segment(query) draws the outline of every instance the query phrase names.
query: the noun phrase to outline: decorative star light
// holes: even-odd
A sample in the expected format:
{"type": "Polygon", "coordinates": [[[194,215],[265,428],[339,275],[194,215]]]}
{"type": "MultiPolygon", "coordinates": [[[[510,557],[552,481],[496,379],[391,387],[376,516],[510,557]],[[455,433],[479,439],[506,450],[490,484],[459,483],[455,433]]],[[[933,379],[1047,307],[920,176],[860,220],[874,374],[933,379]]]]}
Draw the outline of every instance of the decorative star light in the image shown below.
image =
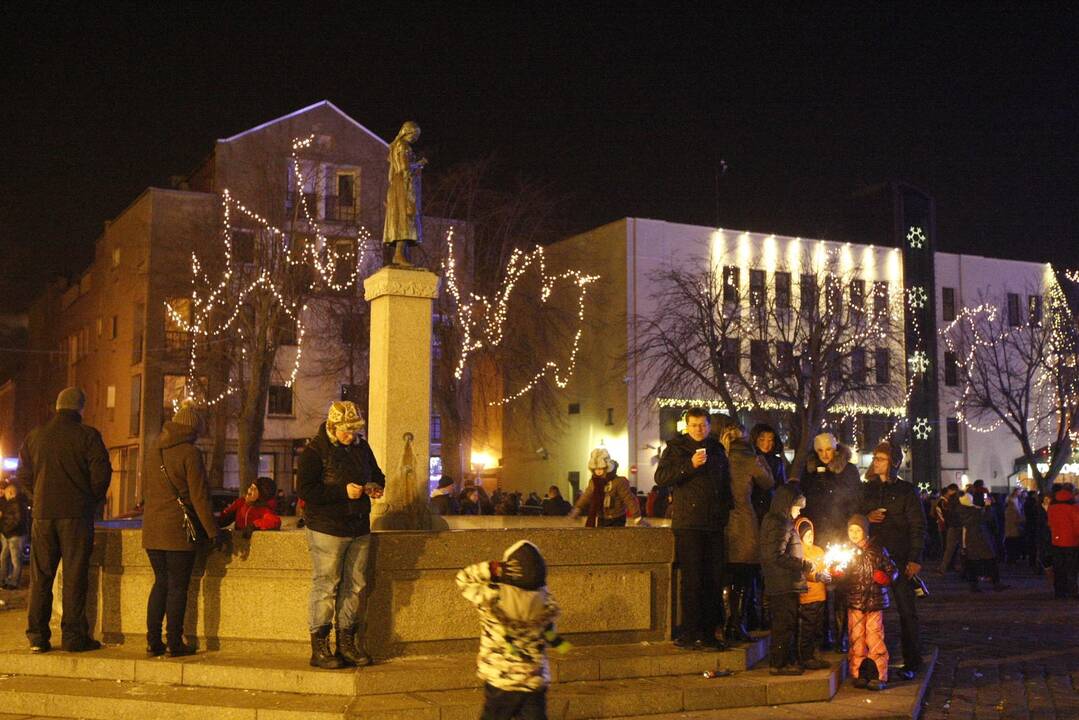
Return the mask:
{"type": "Polygon", "coordinates": [[[923,374],[929,369],[930,363],[928,356],[924,351],[918,350],[912,353],[908,361],[911,372],[915,374],[923,374]]]}
{"type": "Polygon", "coordinates": [[[916,421],[912,428],[912,432],[915,438],[919,440],[928,440],[932,431],[928,418],[920,417],[916,421]]]}
{"type": "Polygon", "coordinates": [[[909,306],[915,310],[924,308],[927,304],[928,300],[928,294],[925,288],[920,286],[914,286],[909,291],[909,306]]]}
{"type": "Polygon", "coordinates": [[[921,249],[925,247],[926,241],[927,239],[923,230],[921,227],[911,226],[906,236],[906,238],[910,246],[915,249],[921,249]]]}

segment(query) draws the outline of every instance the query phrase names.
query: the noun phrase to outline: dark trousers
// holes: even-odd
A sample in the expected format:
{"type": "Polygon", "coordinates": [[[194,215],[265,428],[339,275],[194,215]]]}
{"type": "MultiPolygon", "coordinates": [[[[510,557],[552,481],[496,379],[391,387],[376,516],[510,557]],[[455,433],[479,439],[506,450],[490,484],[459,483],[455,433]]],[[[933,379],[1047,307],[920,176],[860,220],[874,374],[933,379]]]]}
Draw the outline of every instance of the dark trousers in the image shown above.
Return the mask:
{"type": "Polygon", "coordinates": [[[682,615],[681,636],[707,640],[714,640],[716,628],[722,625],[722,607],[725,551],[723,532],[679,529],[674,531],[676,557],[680,572],[680,590],[682,615]]]}
{"type": "Polygon", "coordinates": [[[890,588],[896,609],[899,614],[902,655],[905,669],[916,670],[920,668],[922,663],[921,654],[920,629],[913,584],[903,571],[907,562],[896,563],[901,572],[890,588]]]}
{"type": "Polygon", "coordinates": [[[948,527],[946,530],[944,548],[939,572],[944,573],[951,570],[962,541],[962,528],[952,527],[948,527]]]}
{"type": "Polygon", "coordinates": [[[1052,551],[1052,565],[1054,573],[1054,595],[1059,598],[1077,596],[1077,574],[1079,574],[1079,548],[1071,547],[1061,547],[1053,546],[1052,551]]]}
{"type": "Polygon", "coordinates": [[[997,559],[985,559],[981,560],[966,560],[964,572],[966,578],[972,585],[976,586],[981,577],[988,577],[994,585],[999,584],[1000,580],[999,565],[997,559]]]}
{"type": "Polygon", "coordinates": [[[167,637],[169,645],[174,647],[183,643],[184,622],[188,596],[188,589],[196,557],[195,551],[146,550],[155,578],[149,596],[147,606],[147,641],[155,645],[161,643],[162,622],[167,618],[167,637]]]}
{"type": "Polygon", "coordinates": [[[28,608],[28,624],[26,634],[32,645],[49,642],[51,635],[50,624],[53,602],[53,585],[61,559],[64,567],[62,595],[61,637],[64,644],[78,643],[89,637],[89,627],[86,616],[86,607],[89,568],[94,539],[93,519],[64,518],[60,519],[35,519],[32,524],[31,545],[31,581],[28,608]]]}
{"type": "Polygon", "coordinates": [[[798,657],[800,661],[805,662],[813,658],[820,643],[825,620],[824,616],[827,609],[827,601],[820,601],[809,603],[800,603],[798,607],[798,657]]]}
{"type": "Polygon", "coordinates": [[[527,692],[507,691],[496,688],[489,684],[485,684],[484,689],[485,700],[481,720],[547,720],[546,701],[547,692],[546,688],[536,691],[527,692]]]}
{"type": "Polygon", "coordinates": [[[795,663],[797,652],[797,637],[799,602],[799,593],[784,593],[782,594],[769,594],[768,598],[772,615],[770,661],[770,667],[777,668],[795,663]]]}
{"type": "Polygon", "coordinates": [[[619,517],[610,519],[601,517],[597,518],[597,527],[625,527],[627,523],[627,516],[624,515],[619,517]]]}

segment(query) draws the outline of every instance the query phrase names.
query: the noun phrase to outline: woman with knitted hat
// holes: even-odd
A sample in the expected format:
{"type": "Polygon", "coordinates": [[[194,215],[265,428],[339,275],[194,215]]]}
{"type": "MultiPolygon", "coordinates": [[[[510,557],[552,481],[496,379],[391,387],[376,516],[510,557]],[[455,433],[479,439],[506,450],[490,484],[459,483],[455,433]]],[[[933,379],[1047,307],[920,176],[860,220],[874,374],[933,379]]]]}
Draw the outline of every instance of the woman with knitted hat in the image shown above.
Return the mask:
{"type": "Polygon", "coordinates": [[[143,492],[144,507],[142,527],[142,542],[154,573],[154,582],[147,602],[147,653],[152,656],[166,654],[171,657],[191,655],[196,648],[185,643],[183,635],[189,584],[196,556],[196,548],[184,528],[184,513],[178,499],[189,508],[189,515],[208,533],[213,533],[216,546],[222,546],[227,534],[217,528],[210,499],[208,480],[201,453],[194,443],[203,424],[193,405],[184,404],[174,414],[172,420],[164,424],[151,460],[160,470],[146,474],[143,492]],[[162,623],[166,620],[166,642],[162,642],[162,623]]]}
{"type": "Polygon", "coordinates": [[[351,401],[336,401],[331,404],[326,421],[308,442],[299,460],[299,494],[305,503],[306,534],[313,567],[313,576],[308,612],[312,652],[310,664],[315,667],[335,669],[349,665],[366,666],[372,659],[364,650],[361,627],[363,622],[362,593],[366,585],[366,568],[370,542],[370,522],[371,500],[382,496],[385,478],[369,445],[359,433],[366,425],[357,407],[351,401]],[[329,634],[336,618],[337,653],[331,651],[329,634]]]}
{"type": "Polygon", "coordinates": [[[617,465],[605,448],[596,448],[590,454],[588,466],[592,476],[588,486],[577,501],[569,517],[575,518],[582,514],[587,513],[586,527],[625,527],[627,520],[627,516],[634,519],[635,523],[641,523],[640,503],[630,488],[627,478],[617,475],[617,465]]]}

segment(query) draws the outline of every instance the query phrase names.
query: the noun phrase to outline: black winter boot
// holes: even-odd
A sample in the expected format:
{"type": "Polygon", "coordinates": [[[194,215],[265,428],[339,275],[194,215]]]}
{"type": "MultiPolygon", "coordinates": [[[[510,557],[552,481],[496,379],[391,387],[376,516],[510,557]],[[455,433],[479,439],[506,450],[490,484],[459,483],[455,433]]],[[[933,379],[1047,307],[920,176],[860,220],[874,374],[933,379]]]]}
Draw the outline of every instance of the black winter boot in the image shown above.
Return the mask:
{"type": "Polygon", "coordinates": [[[364,651],[362,638],[358,637],[356,628],[346,629],[337,628],[337,655],[347,664],[360,667],[364,667],[372,663],[372,658],[364,651]]]}
{"type": "Polygon", "coordinates": [[[339,669],[345,666],[343,661],[334,654],[331,649],[329,637],[331,626],[327,625],[319,628],[310,634],[312,652],[310,662],[311,666],[323,669],[339,669]]]}
{"type": "Polygon", "coordinates": [[[727,594],[729,598],[725,637],[728,643],[745,643],[752,642],[753,638],[748,634],[745,625],[746,595],[746,586],[732,586],[727,594]]]}

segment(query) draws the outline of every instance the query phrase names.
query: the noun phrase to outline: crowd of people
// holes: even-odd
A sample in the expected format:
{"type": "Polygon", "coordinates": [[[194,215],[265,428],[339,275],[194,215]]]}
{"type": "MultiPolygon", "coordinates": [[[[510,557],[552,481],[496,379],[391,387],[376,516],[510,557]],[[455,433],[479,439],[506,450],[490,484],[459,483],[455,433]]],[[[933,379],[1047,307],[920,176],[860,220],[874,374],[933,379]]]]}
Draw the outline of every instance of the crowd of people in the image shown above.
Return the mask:
{"type": "MultiPolygon", "coordinates": [[[[850,450],[829,433],[817,434],[807,464],[791,468],[776,429],[762,423],[748,433],[737,421],[694,407],[685,414],[685,430],[670,440],[658,461],[653,491],[646,497],[635,492],[607,450],[599,448],[588,457],[589,483],[571,503],[552,485],[546,496],[487,491],[478,483],[457,490],[451,477],[443,477],[430,502],[440,514],[536,514],[585,518],[586,526],[601,528],[645,523],[644,517],[670,517],[679,572],[680,623],[673,644],[688,651],[714,651],[751,640],[751,629],[771,630],[770,668],[775,675],[793,675],[829,665],[817,653],[821,647],[847,652],[854,684],[880,690],[890,679],[882,611],[894,606],[899,616],[902,679],[914,678],[922,664],[916,597],[928,591],[920,576],[926,558],[939,559],[938,573],[952,572],[957,558],[973,592],[984,578],[1001,590],[999,562],[1026,562],[1050,576],[1056,596],[1070,599],[1079,595],[1079,510],[1072,485],[1059,484],[1044,494],[1014,490],[1006,498],[992,494],[980,480],[964,491],[952,484],[939,494],[923,492],[899,477],[903,452],[887,440],[874,447],[870,468],[860,478],[850,450]],[[833,548],[847,548],[845,559],[829,558],[833,548]]],[[[0,579],[5,587],[18,586],[28,526],[31,538],[31,579],[26,633],[33,653],[51,650],[52,584],[61,560],[65,566],[61,620],[62,648],[76,653],[99,648],[86,623],[86,596],[96,508],[104,501],[112,470],[100,433],[80,421],[85,395],[75,387],[59,394],[54,418],[30,433],[21,452],[17,478],[0,491],[0,579]],[[32,504],[20,493],[20,486],[33,492],[32,504]]],[[[332,402],[325,420],[300,454],[298,497],[313,570],[307,617],[312,666],[329,669],[370,664],[363,640],[371,503],[382,495],[386,479],[363,435],[364,420],[353,402],[332,402]]],[[[155,576],[145,612],[149,655],[185,656],[196,651],[184,636],[187,597],[197,550],[226,548],[230,526],[242,535],[279,529],[286,502],[270,478],[260,478],[215,518],[202,456],[195,443],[204,426],[198,411],[185,404],[164,425],[152,451],[160,469],[144,478],[142,543],[155,576]]],[[[539,709],[549,677],[544,648],[564,645],[553,628],[559,609],[546,590],[546,569],[540,550],[526,542],[513,545],[500,560],[467,567],[456,578],[461,590],[479,608],[485,629],[479,662],[493,716],[539,709]]]]}

